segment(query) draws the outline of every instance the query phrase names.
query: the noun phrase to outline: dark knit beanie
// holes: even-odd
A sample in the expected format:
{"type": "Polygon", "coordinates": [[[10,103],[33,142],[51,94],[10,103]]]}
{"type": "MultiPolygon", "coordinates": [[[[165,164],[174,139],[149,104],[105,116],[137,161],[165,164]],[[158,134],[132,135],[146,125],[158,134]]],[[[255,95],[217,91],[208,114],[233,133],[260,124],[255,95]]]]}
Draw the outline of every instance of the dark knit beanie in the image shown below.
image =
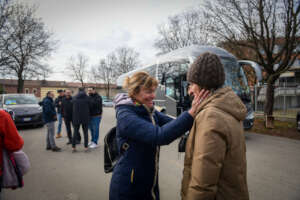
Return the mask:
{"type": "Polygon", "coordinates": [[[217,89],[221,87],[224,84],[225,78],[224,68],[221,62],[219,57],[215,54],[207,52],[202,54],[193,62],[193,63],[190,67],[188,72],[187,75],[187,80],[198,85],[202,88],[209,90],[213,89],[217,89]]]}

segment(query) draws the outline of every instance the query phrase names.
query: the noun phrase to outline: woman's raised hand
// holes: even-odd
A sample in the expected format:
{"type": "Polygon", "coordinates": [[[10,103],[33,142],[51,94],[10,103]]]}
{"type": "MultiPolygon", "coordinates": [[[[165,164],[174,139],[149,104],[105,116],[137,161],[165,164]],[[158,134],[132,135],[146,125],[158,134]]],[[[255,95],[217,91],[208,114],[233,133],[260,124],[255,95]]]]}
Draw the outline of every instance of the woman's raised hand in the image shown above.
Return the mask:
{"type": "Polygon", "coordinates": [[[189,114],[194,118],[197,113],[197,112],[200,107],[201,102],[208,96],[209,92],[208,90],[202,89],[197,95],[196,93],[192,102],[192,105],[188,112],[189,112],[189,114]]]}

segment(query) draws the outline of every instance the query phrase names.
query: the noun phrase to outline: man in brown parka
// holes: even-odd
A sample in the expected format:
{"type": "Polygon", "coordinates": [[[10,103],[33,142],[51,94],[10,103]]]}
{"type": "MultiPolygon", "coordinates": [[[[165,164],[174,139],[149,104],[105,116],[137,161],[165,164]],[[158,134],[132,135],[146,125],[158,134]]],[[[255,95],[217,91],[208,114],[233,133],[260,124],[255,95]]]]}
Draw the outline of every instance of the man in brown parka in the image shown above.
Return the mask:
{"type": "Polygon", "coordinates": [[[245,118],[246,114],[246,108],[242,102],[230,87],[223,87],[225,79],[224,69],[219,57],[211,53],[204,53],[192,64],[186,77],[190,83],[189,95],[193,96],[202,89],[207,89],[211,91],[211,95],[202,102],[187,141],[183,175],[181,195],[183,200],[249,200],[246,173],[247,175],[246,164],[246,147],[242,122],[245,118]]]}

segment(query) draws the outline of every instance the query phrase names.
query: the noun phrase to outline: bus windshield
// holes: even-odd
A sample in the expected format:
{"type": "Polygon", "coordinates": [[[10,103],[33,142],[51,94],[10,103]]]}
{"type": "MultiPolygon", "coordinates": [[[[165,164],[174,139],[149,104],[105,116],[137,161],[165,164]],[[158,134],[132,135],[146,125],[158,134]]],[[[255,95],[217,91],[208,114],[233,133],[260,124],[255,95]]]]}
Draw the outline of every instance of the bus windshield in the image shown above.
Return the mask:
{"type": "Polygon", "coordinates": [[[225,77],[225,85],[231,87],[233,90],[238,96],[242,96],[246,93],[247,95],[250,94],[249,88],[248,86],[247,79],[244,72],[242,67],[235,61],[231,59],[223,58],[221,58],[221,61],[224,67],[226,79],[225,77]]]}
{"type": "MultiPolygon", "coordinates": [[[[165,74],[165,86],[166,95],[175,99],[178,100],[180,96],[180,90],[184,88],[180,88],[180,82],[187,81],[185,77],[189,67],[189,63],[178,63],[174,62],[170,63],[161,64],[158,69],[160,74],[165,74]]],[[[224,67],[225,75],[226,76],[224,85],[231,87],[236,94],[241,97],[250,95],[249,87],[248,86],[247,79],[243,70],[236,61],[229,58],[221,58],[221,61],[224,67]]],[[[158,79],[162,79],[159,76],[158,79]]]]}

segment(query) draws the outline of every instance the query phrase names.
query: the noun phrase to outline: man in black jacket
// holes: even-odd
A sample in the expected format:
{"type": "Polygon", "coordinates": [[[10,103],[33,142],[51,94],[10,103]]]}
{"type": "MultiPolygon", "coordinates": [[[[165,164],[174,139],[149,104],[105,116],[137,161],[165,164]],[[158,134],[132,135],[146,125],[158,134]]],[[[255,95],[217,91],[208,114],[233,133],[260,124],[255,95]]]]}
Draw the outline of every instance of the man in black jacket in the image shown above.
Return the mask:
{"type": "Polygon", "coordinates": [[[57,91],[59,95],[55,100],[55,107],[57,108],[57,112],[58,126],[56,138],[60,138],[62,137],[61,134],[62,119],[61,108],[62,102],[64,98],[65,94],[64,95],[64,90],[59,90],[57,91]]]}
{"type": "MultiPolygon", "coordinates": [[[[65,97],[62,102],[61,111],[62,117],[63,117],[66,128],[67,133],[69,141],[68,141],[67,145],[72,144],[72,140],[73,136],[72,135],[72,131],[71,127],[72,121],[73,110],[72,93],[70,90],[66,90],[65,95],[65,97]]],[[[76,142],[77,144],[80,143],[81,138],[80,135],[81,134],[78,134],[78,138],[76,142]]]]}
{"type": "Polygon", "coordinates": [[[73,99],[73,110],[72,117],[74,129],[74,134],[72,142],[73,152],[76,152],[76,138],[78,138],[80,125],[81,125],[83,130],[84,136],[84,144],[86,152],[88,149],[88,127],[90,116],[90,102],[89,98],[84,90],[84,88],[79,88],[79,92],[78,93],[73,99]]]}
{"type": "Polygon", "coordinates": [[[90,121],[89,126],[91,133],[91,141],[89,145],[90,148],[94,148],[98,147],[99,132],[99,128],[101,120],[102,112],[102,99],[100,95],[96,92],[94,87],[90,87],[92,88],[88,88],[88,93],[90,98],[91,106],[91,110],[90,114],[91,118],[90,121]]]}

